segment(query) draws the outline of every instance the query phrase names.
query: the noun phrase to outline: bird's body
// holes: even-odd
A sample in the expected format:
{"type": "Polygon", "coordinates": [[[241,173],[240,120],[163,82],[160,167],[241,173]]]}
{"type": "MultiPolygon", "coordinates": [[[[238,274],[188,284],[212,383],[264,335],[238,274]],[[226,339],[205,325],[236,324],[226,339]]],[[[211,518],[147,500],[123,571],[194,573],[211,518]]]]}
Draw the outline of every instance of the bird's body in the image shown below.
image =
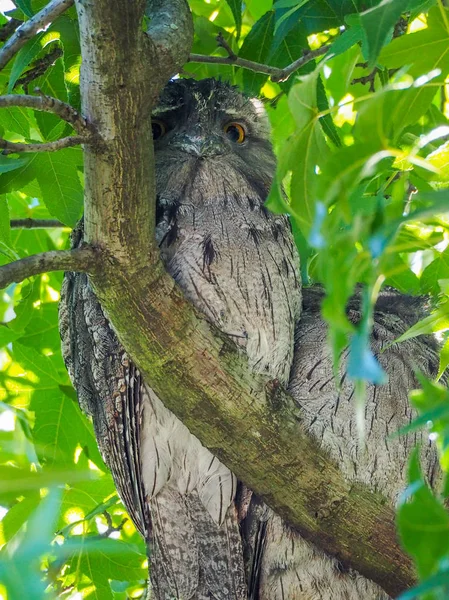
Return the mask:
{"type": "MultiPolygon", "coordinates": [[[[168,84],[155,111],[154,127],[157,186],[157,237],[165,266],[191,302],[214,324],[245,350],[252,368],[286,384],[292,363],[295,326],[300,316],[301,292],[298,257],[287,218],[272,214],[263,207],[275,169],[266,114],[259,102],[246,98],[234,88],[214,80],[179,80],[168,84]]],[[[95,298],[83,276],[69,275],[66,279],[61,314],[64,356],[81,399],[88,389],[89,399],[83,404],[93,416],[103,454],[114,475],[118,489],[141,531],[148,527],[145,503],[150,506],[153,585],[157,598],[243,600],[247,593],[235,496],[237,483],[234,475],[212,455],[160,401],[138,374],[129,372],[129,361],[123,353],[116,363],[120,373],[114,378],[134,390],[132,403],[125,397],[118,412],[122,421],[118,428],[108,412],[100,417],[95,407],[95,395],[111,397],[115,394],[101,373],[100,357],[97,352],[98,369],[86,356],[82,368],[76,368],[89,336],[97,343],[89,351],[107,346],[109,354],[118,354],[120,349],[110,344],[111,329],[93,330],[90,325],[101,320],[98,314],[89,317],[95,298]],[[125,466],[118,466],[121,443],[125,466]],[[113,441],[110,429],[126,440],[113,441]],[[83,313],[87,324],[86,332],[82,332],[83,313]],[[64,302],[72,304],[64,315],[64,302]],[[80,340],[74,343],[73,336],[75,329],[80,340]],[[112,453],[110,444],[118,446],[112,453]]]]}
{"type": "MultiPolygon", "coordinates": [[[[303,341],[310,355],[296,351],[294,396],[305,412],[308,428],[317,435],[344,469],[352,463],[356,471],[347,474],[349,479],[374,479],[382,459],[357,472],[350,447],[341,436],[353,417],[350,392],[343,398],[333,384],[332,362],[325,344],[325,327],[316,312],[297,327],[301,311],[301,288],[298,258],[287,217],[269,213],[263,206],[276,168],[269,140],[268,120],[261,104],[242,95],[234,88],[214,80],[179,80],[168,83],[154,114],[157,209],[156,233],[165,267],[195,307],[244,351],[253,370],[287,385],[292,365],[296,328],[299,349],[303,341]],[[314,413],[307,422],[309,406],[314,413]]],[[[63,286],[60,313],[63,355],[83,409],[92,415],[98,443],[128,512],[150,547],[153,596],[157,600],[385,600],[389,597],[375,584],[351,572],[342,572],[338,562],[315,549],[239,483],[233,474],[210,453],[164,405],[145,382],[120,345],[84,274],[66,273],[63,286]]],[[[404,464],[402,460],[400,477],[392,470],[388,481],[401,485],[404,464]]],[[[376,453],[379,439],[368,436],[368,443],[376,453]]],[[[399,413],[409,419],[403,398],[399,413]]],[[[400,447],[398,440],[389,443],[388,452],[400,447]]],[[[73,244],[81,240],[79,231],[73,244]]],[[[435,461],[429,457],[429,470],[435,461]]]]}

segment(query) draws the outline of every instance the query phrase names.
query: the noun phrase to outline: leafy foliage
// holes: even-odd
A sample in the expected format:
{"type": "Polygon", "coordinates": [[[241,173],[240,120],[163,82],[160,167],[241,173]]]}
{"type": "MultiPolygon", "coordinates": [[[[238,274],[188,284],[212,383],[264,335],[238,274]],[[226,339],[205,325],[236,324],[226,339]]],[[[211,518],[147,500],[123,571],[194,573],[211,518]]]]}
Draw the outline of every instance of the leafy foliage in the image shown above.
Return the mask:
{"type": "MultiPolygon", "coordinates": [[[[219,76],[264,99],[270,117],[278,168],[267,204],[272,211],[289,212],[301,258],[304,283],[322,282],[327,294],[322,313],[329,322],[329,339],[336,361],[347,344],[351,344],[353,359],[349,372],[360,387],[368,380],[379,384],[386,378],[370,348],[369,335],[375,298],[384,284],[408,294],[431,294],[434,311],[402,337],[433,333],[441,336],[440,377],[449,365],[449,323],[447,294],[449,281],[448,112],[446,81],[449,74],[449,10],[438,0],[190,0],[195,26],[194,53],[224,55],[215,38],[220,33],[239,57],[283,68],[309,51],[327,45],[327,54],[307,63],[286,81],[275,83],[266,75],[228,65],[188,63],[185,68],[193,77],[219,76]],[[363,319],[357,328],[349,322],[344,309],[357,284],[364,285],[363,319]]],[[[124,511],[100,457],[89,421],[80,412],[61,359],[57,326],[57,304],[62,275],[52,273],[9,288],[0,296],[0,502],[4,515],[0,525],[0,595],[6,598],[87,597],[117,600],[141,595],[146,577],[144,545],[129,520],[123,525],[124,511]]],[[[66,247],[69,229],[82,214],[83,152],[74,148],[52,153],[0,156],[0,264],[38,252],[66,247]],[[10,219],[58,219],[66,226],[58,229],[10,229],[10,219]]],[[[449,491],[448,482],[440,498],[423,481],[416,452],[410,463],[409,486],[398,508],[398,528],[404,546],[414,559],[422,584],[401,597],[447,598],[449,547],[449,518],[442,499],[449,491]]],[[[73,8],[28,42],[0,74],[0,94],[31,92],[35,87],[79,108],[80,47],[76,14],[73,8]]],[[[12,142],[47,142],[70,134],[70,127],[52,115],[21,108],[1,108],[0,136],[12,142]]],[[[428,426],[440,449],[442,469],[448,474],[448,393],[441,385],[422,379],[422,390],[411,396],[419,416],[410,427],[428,426]]],[[[2,23],[12,16],[25,21],[46,4],[43,0],[15,0],[16,9],[0,17],[2,23]]]]}

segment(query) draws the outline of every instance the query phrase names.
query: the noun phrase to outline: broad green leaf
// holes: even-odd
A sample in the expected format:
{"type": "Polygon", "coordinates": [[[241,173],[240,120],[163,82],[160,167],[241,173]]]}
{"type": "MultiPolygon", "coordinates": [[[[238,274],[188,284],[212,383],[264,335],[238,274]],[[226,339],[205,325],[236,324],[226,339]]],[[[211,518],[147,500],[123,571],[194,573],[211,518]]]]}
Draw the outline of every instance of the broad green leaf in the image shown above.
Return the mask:
{"type": "Polygon", "coordinates": [[[428,597],[427,593],[434,591],[438,591],[441,587],[445,586],[446,589],[441,592],[446,593],[449,586],[449,570],[445,569],[436,574],[426,579],[423,583],[416,586],[411,589],[404,592],[399,596],[397,600],[419,600],[425,597],[428,597]]]}
{"type": "Polygon", "coordinates": [[[449,555],[449,514],[432,492],[423,479],[419,464],[419,453],[415,449],[410,459],[408,480],[409,486],[401,498],[397,515],[397,523],[402,544],[408,553],[414,558],[420,577],[427,577],[435,573],[439,562],[442,558],[449,555]]]}
{"type": "Polygon", "coordinates": [[[449,329],[449,302],[446,302],[438,308],[430,315],[421,320],[410,328],[403,334],[396,339],[394,343],[397,343],[425,334],[435,333],[449,329]]]}
{"type": "Polygon", "coordinates": [[[242,0],[226,0],[233,14],[236,26],[237,33],[237,37],[240,37],[241,28],[242,24],[242,0]]]}
{"type": "Polygon", "coordinates": [[[439,281],[445,279],[449,279],[449,250],[447,249],[440,253],[436,253],[436,257],[424,270],[421,275],[420,281],[421,285],[421,293],[425,294],[430,293],[438,294],[440,291],[439,281]]]}
{"type": "MultiPolygon", "coordinates": [[[[68,93],[65,81],[64,63],[60,57],[45,73],[44,75],[35,80],[35,84],[43,93],[49,96],[57,98],[62,101],[68,102],[68,93]]],[[[66,123],[57,116],[53,114],[42,111],[36,112],[36,121],[45,141],[52,141],[56,140],[62,136],[65,129],[67,129],[66,123]]],[[[73,130],[69,127],[69,131],[73,130]]]]}
{"type": "MultiPolygon", "coordinates": [[[[296,11],[282,24],[284,28],[282,35],[286,35],[295,22],[301,20],[309,34],[338,27],[344,24],[346,15],[357,13],[377,5],[380,0],[309,0],[296,11]]],[[[274,5],[276,12],[284,13],[282,12],[287,9],[279,8],[276,2],[274,5]]]]}
{"type": "MultiPolygon", "coordinates": [[[[20,107],[11,107],[7,108],[1,108],[0,117],[1,122],[4,128],[9,134],[8,139],[15,142],[18,136],[11,136],[11,134],[15,134],[26,139],[30,139],[30,128],[36,129],[36,120],[32,110],[20,107]]],[[[32,136],[36,139],[36,133],[32,136]]],[[[38,141],[40,141],[38,136],[38,141]]]]}
{"type": "Polygon", "coordinates": [[[439,356],[439,367],[437,376],[437,380],[439,380],[446,370],[449,365],[449,337],[446,333],[444,343],[440,349],[439,356]]]}
{"type": "MultiPolygon", "coordinates": [[[[240,57],[260,63],[265,63],[269,55],[273,38],[275,21],[275,15],[274,11],[269,11],[255,24],[245,39],[239,53],[240,57]]],[[[257,95],[265,81],[267,80],[267,76],[262,74],[257,73],[244,69],[242,79],[245,92],[252,95],[257,95]]]]}
{"type": "Polygon", "coordinates": [[[59,388],[50,383],[46,389],[36,389],[32,397],[30,408],[36,415],[36,419],[33,434],[38,453],[42,461],[50,465],[55,464],[67,466],[67,468],[74,468],[75,458],[75,451],[79,445],[88,457],[102,469],[103,463],[100,457],[91,425],[80,409],[75,397],[70,396],[62,390],[67,390],[66,387],[59,388]]]}
{"type": "Polygon", "coordinates": [[[409,0],[383,0],[379,5],[365,12],[360,15],[361,23],[365,31],[369,53],[368,58],[368,67],[372,68],[375,64],[378,56],[387,39],[391,37],[394,27],[402,13],[408,8],[409,0]]]}
{"type": "Polygon", "coordinates": [[[430,162],[434,166],[438,168],[438,179],[445,182],[449,181],[449,142],[446,142],[437,149],[426,157],[426,160],[430,162]]]}
{"type": "Polygon", "coordinates": [[[327,152],[326,142],[318,119],[317,96],[317,79],[319,75],[319,70],[303,78],[302,82],[292,87],[288,100],[290,110],[296,122],[297,129],[295,134],[289,139],[280,153],[278,165],[278,174],[279,182],[282,182],[287,172],[292,171],[291,185],[291,199],[292,215],[303,234],[307,238],[314,218],[315,204],[315,192],[317,183],[316,170],[316,165],[325,159],[327,152]]]}
{"type": "MultiPolygon", "coordinates": [[[[70,18],[63,14],[49,27],[48,31],[54,31],[58,33],[60,37],[60,42],[63,48],[63,56],[62,58],[64,70],[64,79],[68,94],[68,102],[78,110],[81,109],[80,97],[79,78],[81,61],[78,20],[70,18]]],[[[197,23],[195,23],[195,33],[198,35],[197,23]]]]}
{"type": "MultiPolygon", "coordinates": [[[[8,204],[7,203],[6,196],[0,193],[0,242],[4,243],[9,247],[11,246],[10,229],[10,221],[8,204]]],[[[1,169],[1,162],[0,167],[1,169]]]]}
{"type": "Polygon", "coordinates": [[[396,117],[399,121],[397,126],[401,128],[413,123],[428,110],[437,89],[434,84],[443,82],[449,72],[449,33],[446,27],[439,8],[435,7],[429,13],[427,22],[428,28],[395,39],[383,49],[379,57],[379,62],[390,69],[401,69],[407,66],[407,73],[415,78],[415,84],[407,90],[403,90],[400,98],[400,102],[396,107],[396,117]],[[429,81],[433,82],[431,86],[425,85],[429,81]]]}
{"type": "Polygon", "coordinates": [[[68,535],[73,527],[72,523],[67,524],[66,513],[75,508],[80,509],[88,520],[103,512],[119,502],[118,498],[111,475],[108,473],[97,481],[87,481],[79,482],[67,487],[63,492],[61,508],[61,514],[58,529],[62,535],[68,535]]]}
{"type": "Polygon", "coordinates": [[[394,287],[402,293],[414,295],[419,294],[420,290],[420,283],[419,279],[413,271],[411,271],[410,266],[403,260],[399,254],[396,252],[386,256],[382,264],[383,272],[386,278],[385,285],[394,287]]]}
{"type": "Polygon", "coordinates": [[[24,346],[18,342],[14,342],[14,355],[16,359],[26,370],[31,372],[38,377],[44,390],[67,383],[66,375],[61,376],[58,372],[55,366],[54,361],[52,356],[44,356],[33,348],[24,346]]]}
{"type": "Polygon", "coordinates": [[[21,344],[28,347],[32,347],[39,351],[42,347],[56,355],[60,353],[60,349],[61,341],[58,329],[58,307],[57,302],[41,302],[34,310],[32,322],[27,325],[20,340],[21,344]]]}
{"type": "Polygon", "coordinates": [[[23,166],[27,163],[27,160],[23,158],[19,159],[15,158],[9,158],[6,156],[0,156],[0,174],[8,172],[19,168],[23,166]]]}
{"type": "Polygon", "coordinates": [[[6,542],[10,540],[29,518],[38,505],[41,499],[37,490],[32,490],[21,500],[12,505],[0,523],[0,530],[6,542]]]}
{"type": "Polygon", "coordinates": [[[329,104],[327,98],[323,81],[321,75],[317,80],[317,107],[319,111],[324,113],[320,120],[321,125],[324,132],[337,148],[342,146],[342,144],[339,135],[332,118],[331,114],[327,112],[329,108],[329,104]]]}
{"type": "Polygon", "coordinates": [[[83,203],[83,192],[78,173],[77,167],[81,164],[82,156],[79,148],[70,148],[50,153],[40,153],[35,159],[36,177],[42,192],[42,198],[51,215],[69,226],[73,227],[81,216],[83,203]]]}
{"type": "Polygon", "coordinates": [[[34,13],[31,7],[31,0],[15,0],[15,2],[16,6],[22,10],[27,17],[31,17],[35,14],[34,13]]]}
{"type": "Polygon", "coordinates": [[[281,8],[287,8],[294,7],[299,8],[308,2],[310,0],[276,0],[275,4],[276,8],[276,9],[281,8]]]}
{"type": "Polygon", "coordinates": [[[109,580],[129,581],[131,580],[144,582],[147,575],[146,570],[141,567],[146,557],[134,545],[118,540],[111,539],[91,540],[86,538],[84,548],[77,544],[79,550],[72,558],[67,573],[72,572],[86,577],[94,584],[95,590],[88,596],[97,600],[112,600],[113,596],[109,580]]]}
{"type": "Polygon", "coordinates": [[[21,166],[8,172],[3,172],[0,177],[0,194],[23,189],[26,185],[35,179],[37,174],[35,160],[37,154],[29,154],[20,158],[19,160],[23,161],[21,166]]]}
{"type": "Polygon", "coordinates": [[[41,41],[44,35],[43,33],[39,33],[28,41],[19,51],[17,54],[12,67],[8,87],[8,93],[12,93],[12,92],[17,81],[26,67],[33,61],[42,50],[41,41]]]}

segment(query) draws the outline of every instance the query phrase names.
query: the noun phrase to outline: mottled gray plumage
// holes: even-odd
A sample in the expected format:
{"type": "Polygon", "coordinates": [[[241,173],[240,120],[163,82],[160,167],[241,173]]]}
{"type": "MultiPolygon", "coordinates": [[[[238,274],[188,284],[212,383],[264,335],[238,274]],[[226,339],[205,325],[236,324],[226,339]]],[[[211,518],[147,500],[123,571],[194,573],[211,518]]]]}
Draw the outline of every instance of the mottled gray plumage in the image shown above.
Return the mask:
{"type": "MultiPolygon", "coordinates": [[[[354,420],[351,385],[345,378],[343,360],[341,388],[337,391],[326,341],[326,328],[318,313],[319,299],[307,291],[304,316],[298,326],[301,309],[301,290],[298,258],[286,217],[270,214],[263,205],[275,170],[267,119],[260,102],[246,98],[228,85],[212,80],[178,80],[166,86],[154,115],[159,136],[155,143],[157,186],[157,237],[165,266],[193,304],[245,351],[253,369],[287,384],[292,367],[291,392],[303,409],[305,423],[343,470],[348,479],[365,481],[394,499],[404,482],[404,469],[412,438],[387,440],[385,435],[411,419],[406,390],[414,385],[412,362],[421,356],[424,371],[435,357],[426,345],[413,354],[409,347],[401,353],[394,345],[380,360],[396,363],[389,389],[371,388],[366,409],[367,448],[363,451],[359,445],[354,420]],[[229,122],[241,123],[247,134],[242,144],[225,130],[229,122]],[[293,357],[295,327],[297,348],[293,357]]],[[[135,524],[150,546],[153,595],[156,600],[174,598],[186,600],[384,600],[388,597],[376,585],[354,573],[343,571],[337,560],[329,558],[303,540],[237,480],[164,406],[143,380],[117,340],[84,275],[67,272],[63,284],[60,321],[64,357],[83,409],[92,416],[100,450],[114,477],[119,492],[135,524]]],[[[376,350],[406,327],[403,320],[384,308],[376,319],[376,350]]],[[[430,475],[435,471],[435,454],[426,445],[424,465],[430,475]]],[[[78,245],[83,232],[78,229],[73,244],[78,245]]],[[[357,321],[357,307],[349,315],[357,321]]]]}
{"type": "MultiPolygon", "coordinates": [[[[299,262],[287,218],[269,213],[264,206],[276,164],[269,141],[268,120],[260,102],[245,97],[230,86],[213,80],[181,80],[167,84],[154,115],[161,137],[155,141],[157,185],[157,237],[166,268],[184,291],[187,298],[247,353],[252,368],[287,384],[292,361],[295,325],[299,318],[301,303],[299,262]],[[235,122],[245,130],[246,136],[241,142],[227,132],[226,125],[235,122]]],[[[242,600],[247,595],[235,496],[237,483],[234,475],[213,457],[142,381],[115,338],[83,275],[66,275],[61,306],[61,328],[65,360],[79,394],[81,405],[92,415],[103,456],[112,471],[120,493],[136,524],[152,545],[151,568],[156,598],[213,598],[217,600],[242,600]],[[147,503],[150,509],[152,528],[150,533],[147,503]]]]}

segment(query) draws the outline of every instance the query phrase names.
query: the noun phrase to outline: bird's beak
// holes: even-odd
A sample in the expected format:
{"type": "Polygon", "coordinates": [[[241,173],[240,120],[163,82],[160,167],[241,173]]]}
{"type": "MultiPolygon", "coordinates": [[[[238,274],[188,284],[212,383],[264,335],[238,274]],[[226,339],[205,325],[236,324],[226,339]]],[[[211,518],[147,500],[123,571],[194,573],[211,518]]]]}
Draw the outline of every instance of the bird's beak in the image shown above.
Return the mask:
{"type": "Polygon", "coordinates": [[[225,152],[225,145],[222,140],[218,136],[210,135],[198,135],[181,134],[175,137],[170,141],[170,145],[184,152],[197,157],[209,157],[221,155],[225,152]]]}

